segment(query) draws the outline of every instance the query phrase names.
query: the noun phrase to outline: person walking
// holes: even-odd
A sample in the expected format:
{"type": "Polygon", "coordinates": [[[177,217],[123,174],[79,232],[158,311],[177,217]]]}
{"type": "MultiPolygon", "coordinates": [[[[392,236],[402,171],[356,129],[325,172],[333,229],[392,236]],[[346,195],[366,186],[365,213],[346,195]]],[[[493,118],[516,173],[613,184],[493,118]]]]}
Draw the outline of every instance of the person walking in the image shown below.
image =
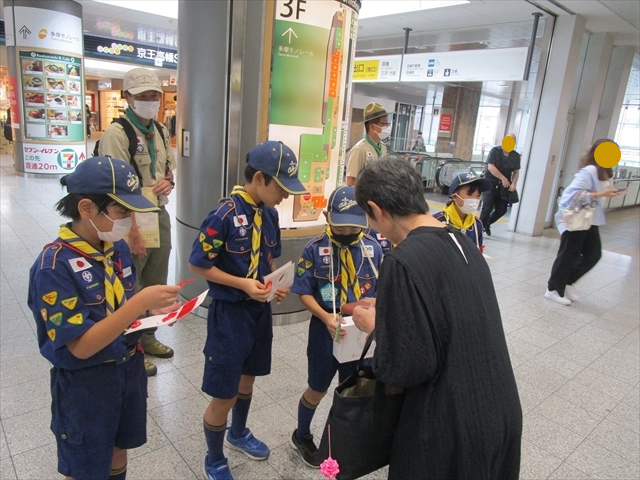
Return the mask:
{"type": "MultiPolygon", "coordinates": [[[[514,150],[506,151],[503,146],[495,146],[490,151],[487,160],[487,171],[485,176],[492,184],[491,190],[484,195],[483,204],[480,219],[484,227],[485,233],[491,237],[491,230],[490,226],[502,217],[506,212],[508,207],[507,194],[515,190],[519,176],[519,172],[521,165],[521,155],[514,150]]],[[[512,137],[514,145],[516,141],[516,135],[511,132],[508,136],[512,137]]]]}
{"type": "Polygon", "coordinates": [[[614,142],[608,139],[600,139],[594,143],[582,156],[579,170],[571,183],[564,191],[559,202],[559,209],[555,216],[557,227],[561,235],[561,240],[557,256],[554,262],[549,280],[545,298],[566,306],[579,299],[580,295],[574,284],[595,266],[601,257],[601,242],[599,232],[599,226],[605,225],[605,214],[601,199],[616,197],[621,193],[613,187],[613,169],[600,166],[595,159],[595,151],[598,146],[606,142],[614,142]],[[569,231],[562,219],[562,211],[576,200],[585,205],[591,205],[595,207],[590,228],[586,230],[569,231]]]}

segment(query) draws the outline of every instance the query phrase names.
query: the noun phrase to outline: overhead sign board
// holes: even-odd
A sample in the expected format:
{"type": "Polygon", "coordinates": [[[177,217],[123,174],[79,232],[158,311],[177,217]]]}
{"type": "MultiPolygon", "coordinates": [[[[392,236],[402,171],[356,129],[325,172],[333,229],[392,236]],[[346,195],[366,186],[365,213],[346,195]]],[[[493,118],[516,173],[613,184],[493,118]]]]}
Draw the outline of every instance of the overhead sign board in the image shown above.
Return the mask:
{"type": "Polygon", "coordinates": [[[452,52],[408,54],[404,56],[404,61],[401,70],[400,65],[402,59],[401,55],[356,58],[354,65],[353,82],[435,82],[454,81],[458,82],[477,81],[519,81],[523,80],[527,54],[527,47],[515,48],[456,51],[452,52]]]}
{"type": "Polygon", "coordinates": [[[159,47],[119,40],[112,39],[84,34],[84,55],[87,57],[151,67],[160,67],[171,69],[177,69],[178,55],[177,50],[164,47],[159,47]]]}

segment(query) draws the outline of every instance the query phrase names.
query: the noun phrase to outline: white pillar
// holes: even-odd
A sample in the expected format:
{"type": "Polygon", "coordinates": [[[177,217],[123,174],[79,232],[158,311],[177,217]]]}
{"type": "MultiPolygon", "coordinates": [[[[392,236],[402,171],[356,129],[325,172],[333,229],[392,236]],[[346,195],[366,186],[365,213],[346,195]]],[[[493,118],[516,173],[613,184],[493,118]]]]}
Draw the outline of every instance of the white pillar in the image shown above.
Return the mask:
{"type": "Polygon", "coordinates": [[[586,21],[582,16],[561,16],[557,18],[542,90],[539,100],[535,122],[529,129],[533,134],[528,155],[523,156],[518,188],[521,193],[521,202],[513,206],[510,218],[509,230],[529,235],[540,235],[544,228],[546,214],[552,194],[553,180],[556,174],[558,157],[562,147],[576,69],[578,62],[586,21]]]}
{"type": "Polygon", "coordinates": [[[595,141],[602,138],[607,138],[614,139],[628,81],[634,56],[634,48],[631,46],[618,46],[613,49],[607,72],[605,83],[595,128],[592,140],[595,141]]]}

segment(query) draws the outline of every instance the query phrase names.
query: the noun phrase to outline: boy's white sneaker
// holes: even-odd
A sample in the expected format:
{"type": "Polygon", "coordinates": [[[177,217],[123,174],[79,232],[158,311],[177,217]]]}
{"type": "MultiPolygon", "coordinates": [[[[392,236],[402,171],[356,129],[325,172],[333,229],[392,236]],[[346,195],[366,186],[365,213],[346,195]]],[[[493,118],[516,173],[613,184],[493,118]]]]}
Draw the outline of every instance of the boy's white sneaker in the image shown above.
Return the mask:
{"type": "Polygon", "coordinates": [[[565,297],[568,298],[571,302],[579,300],[581,296],[579,291],[576,287],[571,285],[567,285],[565,288],[565,297]]]}
{"type": "Polygon", "coordinates": [[[548,299],[565,306],[570,306],[572,302],[567,298],[560,296],[556,290],[552,291],[547,290],[544,296],[548,299]]]}

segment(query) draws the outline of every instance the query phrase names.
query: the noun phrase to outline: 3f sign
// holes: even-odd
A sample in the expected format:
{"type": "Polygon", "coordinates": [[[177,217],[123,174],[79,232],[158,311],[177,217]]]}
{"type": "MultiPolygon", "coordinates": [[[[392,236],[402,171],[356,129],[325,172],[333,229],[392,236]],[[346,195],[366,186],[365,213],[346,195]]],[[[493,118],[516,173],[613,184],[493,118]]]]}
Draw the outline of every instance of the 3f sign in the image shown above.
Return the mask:
{"type": "Polygon", "coordinates": [[[302,8],[302,5],[307,3],[307,0],[289,0],[283,5],[287,9],[287,13],[281,13],[280,16],[284,18],[288,18],[293,15],[295,9],[295,16],[296,20],[299,20],[299,16],[301,12],[307,11],[302,8]]]}

